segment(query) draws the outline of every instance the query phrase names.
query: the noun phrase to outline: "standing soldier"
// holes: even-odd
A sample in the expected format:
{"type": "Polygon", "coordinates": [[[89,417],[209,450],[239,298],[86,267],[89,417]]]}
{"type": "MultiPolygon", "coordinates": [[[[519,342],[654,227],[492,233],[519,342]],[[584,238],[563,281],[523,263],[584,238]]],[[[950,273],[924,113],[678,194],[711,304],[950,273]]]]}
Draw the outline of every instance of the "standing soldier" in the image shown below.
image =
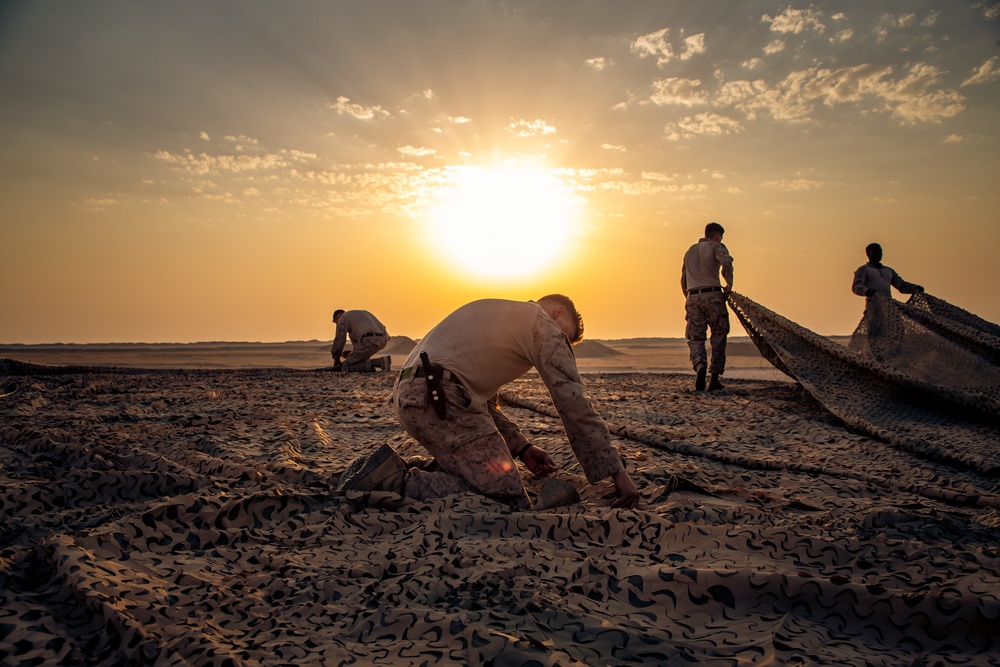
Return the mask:
{"type": "Polygon", "coordinates": [[[726,298],[733,285],[733,259],[723,242],[724,228],[716,222],[710,222],[705,229],[705,236],[690,248],[684,256],[681,275],[681,287],[685,296],[686,328],[685,333],[690,352],[690,358],[696,374],[695,390],[702,391],[706,386],[707,354],[705,345],[707,329],[711,329],[711,345],[712,349],[710,390],[724,389],[719,379],[725,370],[727,336],[730,329],[726,298]],[[720,285],[719,271],[727,284],[724,288],[720,285]]]}
{"type": "Polygon", "coordinates": [[[371,359],[373,355],[385,348],[390,339],[385,327],[372,313],[364,310],[354,310],[346,311],[339,309],[333,313],[333,321],[336,325],[336,334],[331,349],[331,355],[334,361],[334,370],[349,372],[371,372],[375,370],[389,371],[391,367],[391,357],[387,356],[371,359]],[[349,335],[353,347],[348,354],[344,354],[343,363],[340,360],[349,335]]]}
{"type": "Polygon", "coordinates": [[[894,287],[903,294],[911,294],[925,291],[922,286],[905,281],[891,268],[882,264],[883,250],[880,244],[872,243],[867,246],[865,251],[869,261],[857,269],[854,275],[852,291],[859,296],[871,297],[876,294],[880,294],[888,298],[892,298],[890,287],[894,287]]]}

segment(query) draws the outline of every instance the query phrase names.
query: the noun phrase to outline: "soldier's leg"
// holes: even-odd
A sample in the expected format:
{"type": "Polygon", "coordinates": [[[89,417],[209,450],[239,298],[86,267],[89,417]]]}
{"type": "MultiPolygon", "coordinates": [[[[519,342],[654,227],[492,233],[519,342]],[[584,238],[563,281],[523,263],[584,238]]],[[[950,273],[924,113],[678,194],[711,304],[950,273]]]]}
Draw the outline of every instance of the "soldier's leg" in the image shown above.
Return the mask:
{"type": "Polygon", "coordinates": [[[445,382],[443,386],[447,402],[446,420],[440,419],[428,403],[426,395],[426,381],[420,378],[399,382],[393,396],[399,423],[435,458],[443,473],[459,478],[441,486],[450,489],[471,488],[482,494],[523,509],[530,507],[519,470],[511,457],[506,443],[488,413],[466,411],[470,402],[467,391],[457,383],[445,382]]]}
{"type": "Polygon", "coordinates": [[[727,337],[730,330],[729,314],[726,303],[726,295],[720,292],[709,294],[712,298],[712,307],[708,312],[709,320],[708,324],[711,330],[711,338],[712,354],[710,371],[713,376],[723,375],[726,363],[726,357],[727,337]]]}
{"type": "Polygon", "coordinates": [[[377,336],[368,336],[354,345],[351,352],[344,360],[342,364],[342,371],[347,372],[372,372],[374,369],[371,357],[385,346],[385,337],[377,336]]]}
{"type": "Polygon", "coordinates": [[[700,366],[707,366],[707,354],[705,345],[707,337],[708,320],[702,306],[701,295],[688,296],[685,304],[686,326],[685,335],[689,348],[692,367],[696,369],[700,366]]]}

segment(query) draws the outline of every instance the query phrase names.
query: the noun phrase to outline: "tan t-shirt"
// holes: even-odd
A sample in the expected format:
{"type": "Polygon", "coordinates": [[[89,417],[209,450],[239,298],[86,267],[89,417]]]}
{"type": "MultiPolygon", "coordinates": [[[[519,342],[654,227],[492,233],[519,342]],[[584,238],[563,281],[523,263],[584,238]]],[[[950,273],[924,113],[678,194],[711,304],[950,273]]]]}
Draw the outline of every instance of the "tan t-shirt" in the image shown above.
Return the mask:
{"type": "Polygon", "coordinates": [[[572,346],[551,317],[537,303],[492,299],[485,299],[462,306],[444,319],[421,340],[404,363],[404,368],[420,366],[420,352],[426,351],[430,361],[451,371],[472,395],[470,409],[487,412],[487,404],[504,385],[520,377],[534,366],[548,389],[565,428],[572,447],[589,481],[595,482],[624,470],[617,451],[612,445],[607,426],[584,394],[572,346]]]}

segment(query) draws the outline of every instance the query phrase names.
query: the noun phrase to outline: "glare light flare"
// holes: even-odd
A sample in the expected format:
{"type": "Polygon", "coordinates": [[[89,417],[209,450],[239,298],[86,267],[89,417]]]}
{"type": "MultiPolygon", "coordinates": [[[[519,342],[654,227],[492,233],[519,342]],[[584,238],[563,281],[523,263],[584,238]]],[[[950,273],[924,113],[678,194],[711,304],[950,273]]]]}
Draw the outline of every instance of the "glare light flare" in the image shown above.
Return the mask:
{"type": "Polygon", "coordinates": [[[436,238],[453,260],[466,269],[480,275],[498,277],[529,276],[553,267],[570,252],[574,225],[573,199],[567,188],[560,180],[541,170],[523,169],[460,167],[454,187],[441,194],[441,202],[432,213],[436,238]]]}

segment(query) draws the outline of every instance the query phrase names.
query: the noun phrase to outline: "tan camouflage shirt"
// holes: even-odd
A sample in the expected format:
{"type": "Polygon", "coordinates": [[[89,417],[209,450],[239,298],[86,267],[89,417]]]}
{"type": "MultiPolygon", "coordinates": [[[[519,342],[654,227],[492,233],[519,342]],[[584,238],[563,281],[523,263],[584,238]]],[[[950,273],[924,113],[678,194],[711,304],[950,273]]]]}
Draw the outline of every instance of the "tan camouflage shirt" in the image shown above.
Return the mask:
{"type": "MultiPolygon", "coordinates": [[[[612,445],[608,428],[584,393],[573,349],[565,335],[543,309],[537,303],[487,299],[466,304],[448,316],[425,336],[413,350],[403,367],[420,366],[419,352],[426,351],[431,362],[442,366],[452,372],[472,395],[470,410],[493,412],[491,405],[502,386],[520,377],[534,367],[548,389],[565,428],[572,448],[590,482],[594,483],[624,470],[617,451],[612,445]]],[[[517,428],[507,420],[504,431],[517,428]]],[[[509,435],[522,439],[519,433],[509,435]]]]}
{"type": "Polygon", "coordinates": [[[684,256],[681,275],[681,287],[686,297],[688,290],[709,287],[721,287],[719,278],[720,268],[727,285],[733,285],[733,258],[724,244],[712,241],[707,238],[701,238],[698,243],[692,245],[684,256]]]}
{"type": "Polygon", "coordinates": [[[343,313],[337,325],[335,337],[331,348],[335,357],[342,351],[349,335],[352,344],[356,344],[365,334],[386,334],[386,327],[371,313],[364,310],[350,310],[343,313]]]}

